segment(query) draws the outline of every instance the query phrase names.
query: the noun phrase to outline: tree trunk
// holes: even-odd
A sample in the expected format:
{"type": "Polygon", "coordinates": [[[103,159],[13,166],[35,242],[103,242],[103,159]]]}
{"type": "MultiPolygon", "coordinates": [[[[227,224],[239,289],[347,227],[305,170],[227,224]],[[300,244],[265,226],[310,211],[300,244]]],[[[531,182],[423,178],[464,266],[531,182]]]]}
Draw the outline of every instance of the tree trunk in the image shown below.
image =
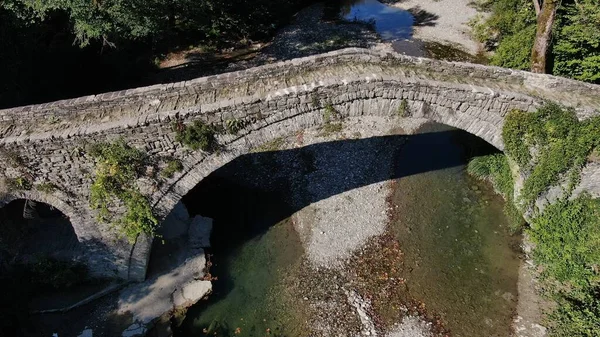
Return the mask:
{"type": "Polygon", "coordinates": [[[541,73],[546,73],[546,57],[551,38],[552,27],[555,20],[558,4],[558,0],[545,0],[542,5],[540,13],[537,18],[537,29],[531,56],[532,65],[531,70],[532,72],[541,73]]]}
{"type": "Polygon", "coordinates": [[[532,0],[533,2],[536,15],[536,17],[539,16],[541,9],[540,10],[540,5],[539,0],[532,0]]]}

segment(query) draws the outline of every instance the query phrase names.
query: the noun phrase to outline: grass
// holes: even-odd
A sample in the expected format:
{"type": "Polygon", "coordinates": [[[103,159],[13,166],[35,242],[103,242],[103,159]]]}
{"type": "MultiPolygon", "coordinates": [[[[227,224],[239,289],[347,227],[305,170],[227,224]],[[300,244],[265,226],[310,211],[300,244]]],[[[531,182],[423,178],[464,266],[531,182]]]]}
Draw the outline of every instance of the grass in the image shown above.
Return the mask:
{"type": "Polygon", "coordinates": [[[257,147],[252,150],[253,153],[262,152],[266,152],[277,151],[281,149],[285,143],[285,139],[282,137],[278,137],[261,145],[257,147]]]}
{"type": "Polygon", "coordinates": [[[401,117],[407,117],[409,116],[408,103],[406,99],[402,99],[398,108],[398,115],[401,117]]]}
{"type": "Polygon", "coordinates": [[[323,125],[320,129],[320,131],[319,136],[323,137],[327,137],[340,132],[343,130],[343,125],[340,121],[339,123],[327,123],[323,125]]]}

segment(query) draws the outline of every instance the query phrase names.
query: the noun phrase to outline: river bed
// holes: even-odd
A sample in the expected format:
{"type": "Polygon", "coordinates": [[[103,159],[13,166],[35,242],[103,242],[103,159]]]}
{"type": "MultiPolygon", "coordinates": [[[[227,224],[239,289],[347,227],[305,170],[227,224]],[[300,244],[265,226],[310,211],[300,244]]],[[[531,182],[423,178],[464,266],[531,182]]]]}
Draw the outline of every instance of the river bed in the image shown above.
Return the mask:
{"type": "MultiPolygon", "coordinates": [[[[401,128],[385,131],[389,136],[360,141],[351,139],[361,127],[374,121],[344,122],[344,132],[327,136],[334,141],[313,148],[308,143],[319,140],[305,133],[301,145],[296,134],[282,141],[281,151],[258,154],[234,161],[205,180],[184,201],[189,208],[215,219],[211,272],[216,278],[213,295],[190,309],[175,336],[260,336],[366,335],[370,329],[376,334],[394,335],[415,317],[421,322],[419,333],[405,336],[434,336],[449,332],[453,336],[509,336],[517,302],[518,260],[518,238],[510,235],[502,210],[503,202],[488,186],[469,177],[464,169],[469,152],[477,151],[469,144],[482,142],[458,130],[443,126],[425,124],[414,137],[401,128]],[[309,256],[310,249],[327,250],[317,244],[344,226],[345,235],[355,236],[350,229],[361,226],[361,219],[322,216],[318,212],[349,213],[344,207],[366,210],[377,204],[375,198],[387,204],[387,215],[378,220],[381,230],[372,231],[363,248],[353,249],[350,255],[338,254],[331,266],[309,256]],[[373,182],[350,178],[363,182],[354,187],[332,176],[339,173],[334,164],[343,166],[345,177],[359,177],[365,173],[387,172],[387,176],[378,176],[373,182]],[[350,154],[377,150],[394,154],[366,160],[361,156],[341,162],[323,156],[349,158],[350,154]],[[308,192],[317,185],[328,193],[315,199],[308,192]],[[377,300],[377,292],[387,295],[388,306],[385,298],[377,300]],[[306,232],[306,226],[316,226],[318,230],[306,232]],[[380,263],[375,270],[373,261],[380,263]]],[[[338,249],[333,238],[329,250],[338,249]]],[[[343,242],[343,234],[331,236],[343,242]]],[[[385,121],[375,127],[380,133],[385,121]]],[[[485,151],[493,150],[487,145],[485,151]]]]}

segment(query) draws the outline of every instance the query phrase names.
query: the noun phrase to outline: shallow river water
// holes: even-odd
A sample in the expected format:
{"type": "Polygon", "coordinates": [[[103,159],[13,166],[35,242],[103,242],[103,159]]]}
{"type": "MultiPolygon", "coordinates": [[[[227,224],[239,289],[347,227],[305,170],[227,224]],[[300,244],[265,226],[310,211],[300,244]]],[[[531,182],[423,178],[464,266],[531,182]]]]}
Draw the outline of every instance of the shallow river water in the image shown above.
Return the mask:
{"type": "MultiPolygon", "coordinates": [[[[431,316],[439,317],[452,336],[508,336],[517,301],[518,255],[514,248],[518,246],[518,240],[509,235],[506,221],[502,212],[503,202],[489,187],[469,177],[464,166],[469,154],[481,152],[481,141],[461,131],[436,124],[428,124],[421,128],[421,136],[408,136],[406,143],[400,147],[394,162],[394,179],[390,181],[391,189],[381,191],[388,199],[393,210],[388,229],[398,240],[403,253],[406,284],[410,297],[423,303],[431,316]]],[[[263,189],[261,182],[265,174],[285,162],[275,152],[267,158],[239,161],[205,179],[185,200],[187,206],[194,212],[213,217],[216,223],[212,238],[212,274],[218,278],[214,283],[214,292],[207,301],[202,301],[190,309],[176,336],[300,336],[306,335],[305,298],[286,298],[286,288],[295,282],[303,282],[297,273],[305,250],[292,223],[288,191],[295,178],[280,180],[263,189]]]]}

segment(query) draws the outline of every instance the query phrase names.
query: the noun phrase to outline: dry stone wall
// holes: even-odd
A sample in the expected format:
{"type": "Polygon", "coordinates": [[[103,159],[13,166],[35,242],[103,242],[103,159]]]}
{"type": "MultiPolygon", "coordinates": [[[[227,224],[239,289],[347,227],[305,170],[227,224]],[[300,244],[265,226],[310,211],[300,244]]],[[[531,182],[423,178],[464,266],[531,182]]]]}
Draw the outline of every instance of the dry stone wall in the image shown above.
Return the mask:
{"type": "MultiPolygon", "coordinates": [[[[150,199],[157,215],[162,219],[187,192],[206,176],[229,161],[281,136],[323,124],[326,110],[335,109],[337,118],[366,115],[403,115],[426,118],[465,130],[484,139],[498,148],[503,149],[501,134],[504,117],[511,109],[533,111],[546,100],[575,107],[580,118],[599,115],[600,87],[557,77],[463,63],[453,63],[360,49],[346,49],[333,52],[190,81],[146,87],[0,111],[0,170],[6,178],[28,177],[35,185],[30,192],[3,186],[0,204],[27,195],[55,206],[68,215],[82,244],[89,248],[81,259],[87,262],[96,274],[138,280],[144,279],[151,239],[142,236],[132,245],[118,237],[107,224],[98,223],[88,203],[89,190],[94,172],[94,161],[85,151],[88,144],[123,138],[127,143],[148,153],[156,163],[139,182],[140,188],[150,199]],[[175,119],[187,124],[196,120],[223,125],[232,120],[242,121],[245,127],[235,135],[222,134],[217,137],[222,150],[214,154],[189,150],[176,142],[172,124],[175,119]],[[174,157],[182,162],[184,170],[167,179],[155,174],[174,157]],[[57,185],[54,191],[37,191],[35,187],[47,183],[57,185]]],[[[590,176],[598,176],[599,167],[583,171],[590,176]]]]}

